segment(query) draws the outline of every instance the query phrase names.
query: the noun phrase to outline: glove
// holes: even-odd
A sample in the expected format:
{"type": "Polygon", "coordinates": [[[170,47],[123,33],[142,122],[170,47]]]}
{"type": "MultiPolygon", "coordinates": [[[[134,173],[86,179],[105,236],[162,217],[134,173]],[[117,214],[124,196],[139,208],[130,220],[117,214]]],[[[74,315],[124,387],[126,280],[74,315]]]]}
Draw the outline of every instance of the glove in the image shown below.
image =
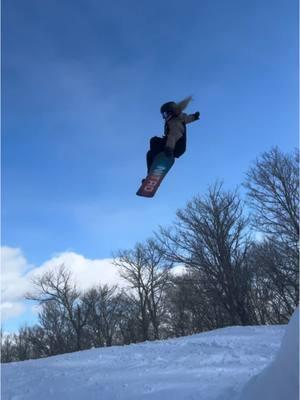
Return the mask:
{"type": "Polygon", "coordinates": [[[200,116],[200,112],[195,112],[197,113],[194,113],[195,120],[199,120],[200,116]]]}
{"type": "Polygon", "coordinates": [[[168,157],[173,157],[173,150],[169,147],[165,147],[164,150],[165,155],[168,157]]]}

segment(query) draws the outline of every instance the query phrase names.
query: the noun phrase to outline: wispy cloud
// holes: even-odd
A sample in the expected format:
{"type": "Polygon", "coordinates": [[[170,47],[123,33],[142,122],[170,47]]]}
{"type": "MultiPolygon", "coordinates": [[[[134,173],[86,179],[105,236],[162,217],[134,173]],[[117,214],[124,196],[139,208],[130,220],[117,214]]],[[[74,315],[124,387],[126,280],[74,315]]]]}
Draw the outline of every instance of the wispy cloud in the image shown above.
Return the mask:
{"type": "Polygon", "coordinates": [[[26,309],[25,305],[23,304],[19,301],[14,301],[12,302],[5,302],[1,303],[1,321],[3,322],[9,319],[16,317],[18,317],[24,313],[26,309]]]}

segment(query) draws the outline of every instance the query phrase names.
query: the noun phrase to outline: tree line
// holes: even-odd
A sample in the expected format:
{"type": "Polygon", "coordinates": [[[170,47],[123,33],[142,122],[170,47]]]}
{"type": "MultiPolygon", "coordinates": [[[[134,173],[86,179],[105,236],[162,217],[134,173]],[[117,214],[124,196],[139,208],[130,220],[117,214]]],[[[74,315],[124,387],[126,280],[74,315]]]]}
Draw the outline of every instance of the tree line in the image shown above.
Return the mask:
{"type": "Polygon", "coordinates": [[[183,208],[177,211],[175,223],[168,227],[160,227],[151,238],[129,250],[119,250],[114,256],[114,263],[119,269],[121,277],[127,282],[128,289],[100,284],[86,291],[79,291],[68,268],[62,265],[35,278],[32,292],[26,297],[41,305],[37,325],[30,327],[24,326],[15,334],[1,334],[1,362],[7,362],[38,358],[96,347],[127,344],[187,335],[232,325],[286,324],[299,302],[299,188],[298,151],[284,153],[276,147],[258,157],[249,170],[241,187],[233,191],[225,190],[222,183],[213,184],[205,194],[196,196],[183,208]],[[243,190],[245,199],[240,198],[243,190]]]}

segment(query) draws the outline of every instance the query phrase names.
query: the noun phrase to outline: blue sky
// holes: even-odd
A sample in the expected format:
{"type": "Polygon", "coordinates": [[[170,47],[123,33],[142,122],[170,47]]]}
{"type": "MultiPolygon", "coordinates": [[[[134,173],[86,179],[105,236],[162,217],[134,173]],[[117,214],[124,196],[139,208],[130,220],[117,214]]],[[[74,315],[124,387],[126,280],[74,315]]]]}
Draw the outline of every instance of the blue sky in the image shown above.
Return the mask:
{"type": "Polygon", "coordinates": [[[283,151],[291,151],[298,143],[298,4],[296,0],[211,1],[193,0],[168,2],[131,0],[126,1],[70,0],[2,0],[2,245],[20,249],[30,264],[40,265],[58,253],[71,251],[92,259],[108,258],[118,248],[128,248],[150,236],[157,227],[172,222],[176,209],[184,206],[194,195],[204,193],[216,179],[223,179],[226,187],[232,188],[241,183],[250,164],[260,153],[277,144],[283,151]],[[161,103],[179,99],[191,94],[195,98],[188,111],[201,111],[201,120],[188,128],[188,151],[174,166],[153,200],[138,198],[135,193],[145,173],[145,156],[150,136],[162,134],[163,124],[159,111],[161,103]]]}

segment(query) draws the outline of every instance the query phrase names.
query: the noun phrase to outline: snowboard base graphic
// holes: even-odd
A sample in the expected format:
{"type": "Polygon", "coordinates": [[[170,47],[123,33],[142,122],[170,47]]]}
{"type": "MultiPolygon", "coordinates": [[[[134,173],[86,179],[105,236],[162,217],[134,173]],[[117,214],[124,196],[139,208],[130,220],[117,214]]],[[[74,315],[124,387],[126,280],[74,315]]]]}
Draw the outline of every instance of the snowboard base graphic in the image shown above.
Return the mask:
{"type": "Polygon", "coordinates": [[[162,181],[168,172],[171,168],[175,161],[174,157],[168,157],[162,152],[155,157],[153,164],[147,176],[142,184],[136,194],[143,197],[153,197],[155,194],[162,181]]]}

